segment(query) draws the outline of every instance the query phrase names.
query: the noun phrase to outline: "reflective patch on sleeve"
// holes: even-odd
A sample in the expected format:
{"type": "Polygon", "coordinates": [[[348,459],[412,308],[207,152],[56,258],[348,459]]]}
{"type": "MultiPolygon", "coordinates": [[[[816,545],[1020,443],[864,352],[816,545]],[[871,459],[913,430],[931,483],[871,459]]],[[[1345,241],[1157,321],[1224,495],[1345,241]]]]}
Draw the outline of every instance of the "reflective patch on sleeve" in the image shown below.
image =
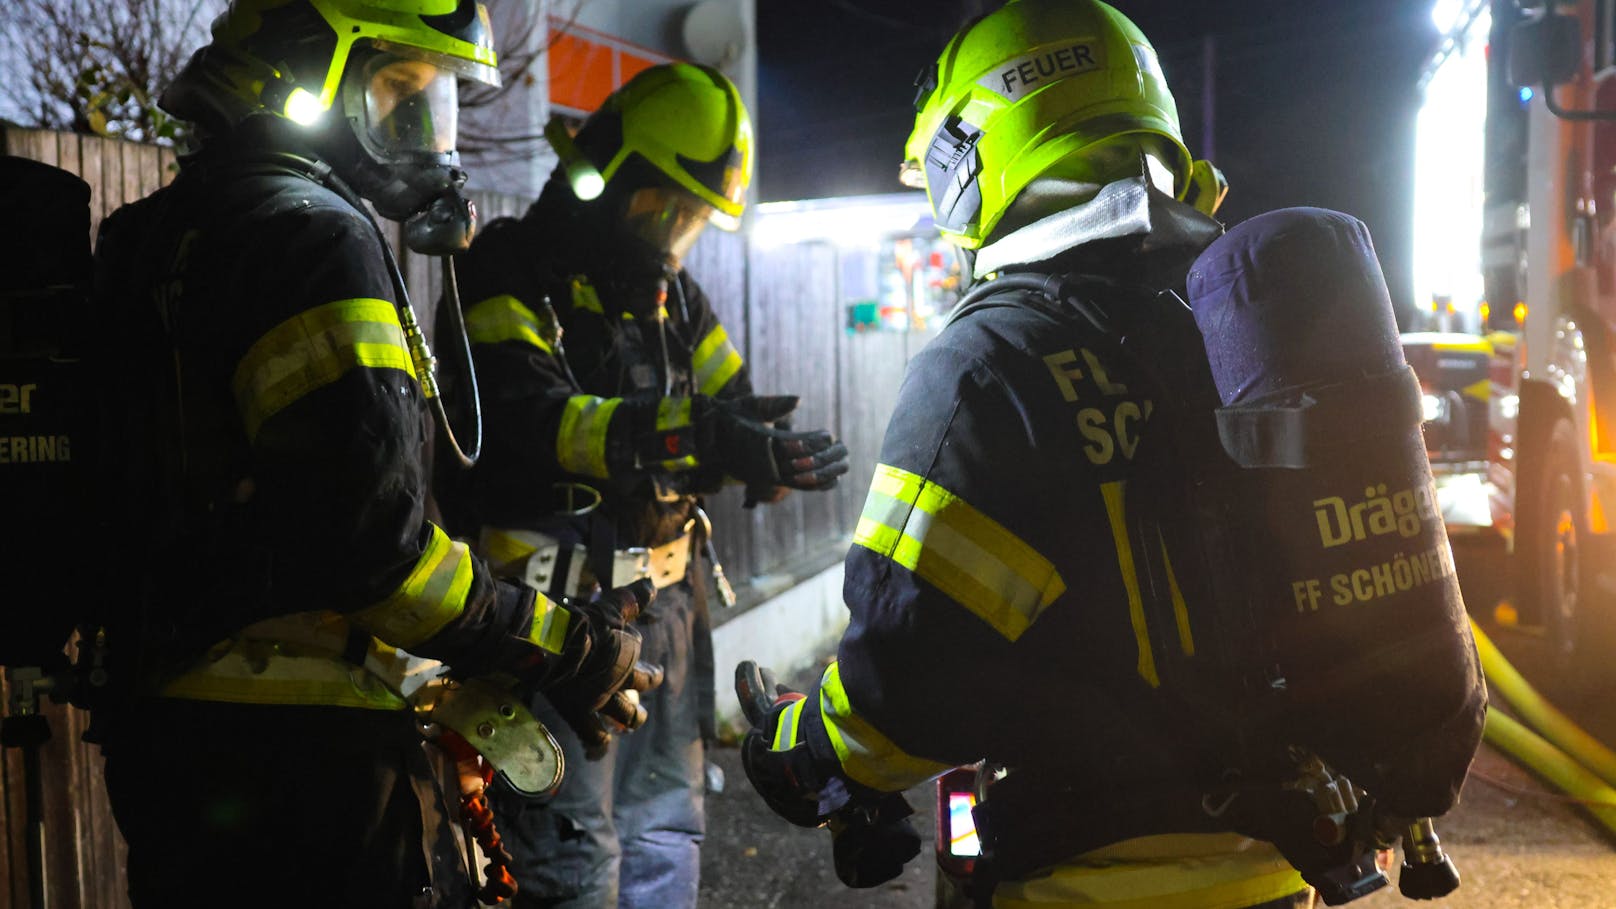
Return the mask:
{"type": "Polygon", "coordinates": [[[905,567],[983,620],[1009,641],[1016,641],[1048,606],[1067,589],[1052,563],[1014,534],[949,491],[914,474],[882,463],[878,466],[852,541],[905,567]]]}
{"type": "Polygon", "coordinates": [[[692,403],[691,398],[665,397],[658,402],[656,417],[656,431],[663,436],[664,442],[674,456],[657,462],[663,472],[678,472],[696,468],[700,463],[696,454],[677,456],[677,450],[685,450],[694,445],[689,432],[680,432],[690,427],[692,403]]]}
{"type": "Polygon", "coordinates": [[[621,398],[601,398],[589,395],[577,395],[568,399],[564,409],[557,438],[557,456],[560,466],[568,472],[601,479],[609,478],[609,471],[605,458],[606,439],[612,415],[621,403],[621,398]]]}
{"type": "Polygon", "coordinates": [[[771,748],[776,751],[786,751],[801,743],[800,724],[803,708],[807,701],[803,697],[788,704],[778,719],[771,748]]]}
{"type": "Polygon", "coordinates": [[[572,308],[577,309],[582,309],[604,316],[604,309],[597,292],[584,276],[577,276],[572,279],[571,284],[572,308]]]}
{"type": "Polygon", "coordinates": [[[353,368],[396,369],[416,377],[395,305],[380,299],[350,299],[327,304],[298,314],[273,328],[257,340],[238,363],[232,380],[232,390],[249,439],[254,439],[266,420],[310,393],[336,381],[353,368]]]}
{"type": "Polygon", "coordinates": [[[697,346],[692,355],[692,366],[698,392],[705,395],[712,395],[720,391],[741,368],[743,364],[742,357],[730,341],[722,325],[713,328],[697,346]]]}
{"type": "Polygon", "coordinates": [[[668,431],[680,429],[690,425],[691,419],[692,402],[690,398],[670,397],[664,397],[658,403],[655,428],[659,431],[668,431]]]}
{"type": "Polygon", "coordinates": [[[399,588],[385,600],[352,614],[350,618],[387,643],[406,650],[430,638],[462,614],[473,579],[473,564],[466,544],[451,540],[442,529],[433,526],[429,543],[410,574],[399,588]]]}
{"type": "Polygon", "coordinates": [[[543,323],[534,312],[511,295],[500,295],[481,302],[466,310],[465,319],[468,336],[472,343],[496,343],[506,341],[518,341],[535,347],[547,354],[552,353],[552,346],[543,337],[543,323]]]}
{"type": "Polygon", "coordinates": [[[953,766],[909,755],[853,710],[840,680],[838,663],[831,663],[821,681],[819,695],[822,720],[843,772],[853,780],[880,791],[901,791],[945,772],[953,766]]]}
{"type": "Polygon", "coordinates": [[[552,654],[560,654],[563,650],[571,618],[570,613],[541,593],[536,595],[534,614],[528,637],[542,649],[552,654]]]}

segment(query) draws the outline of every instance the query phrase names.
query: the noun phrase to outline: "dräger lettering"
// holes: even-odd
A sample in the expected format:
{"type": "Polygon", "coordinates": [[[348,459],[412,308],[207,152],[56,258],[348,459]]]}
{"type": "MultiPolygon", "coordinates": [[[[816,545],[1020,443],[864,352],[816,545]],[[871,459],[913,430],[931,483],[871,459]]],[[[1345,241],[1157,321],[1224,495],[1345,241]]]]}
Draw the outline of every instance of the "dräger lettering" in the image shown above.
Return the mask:
{"type": "Polygon", "coordinates": [[[0,465],[9,464],[66,462],[71,461],[71,437],[64,435],[59,436],[0,436],[0,465]]]}
{"type": "Polygon", "coordinates": [[[1364,500],[1350,505],[1341,496],[1317,500],[1312,503],[1323,549],[1393,533],[1407,539],[1419,533],[1425,525],[1439,520],[1433,483],[1399,491],[1389,494],[1387,484],[1382,484],[1364,489],[1364,500]]]}
{"type": "Polygon", "coordinates": [[[1093,44],[1082,43],[1032,54],[1009,61],[978,80],[978,84],[1013,101],[1052,82],[1068,76],[1099,69],[1099,47],[1093,44]]]}

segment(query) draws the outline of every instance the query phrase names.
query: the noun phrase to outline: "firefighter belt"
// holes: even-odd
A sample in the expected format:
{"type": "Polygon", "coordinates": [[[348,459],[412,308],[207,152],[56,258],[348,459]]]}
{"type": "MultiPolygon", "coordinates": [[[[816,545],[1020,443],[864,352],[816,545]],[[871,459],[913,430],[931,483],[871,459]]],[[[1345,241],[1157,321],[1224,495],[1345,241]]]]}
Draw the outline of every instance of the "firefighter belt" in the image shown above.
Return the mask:
{"type": "Polygon", "coordinates": [[[359,630],[336,612],[322,611],[282,616],[258,622],[214,646],[196,665],[160,689],[163,697],[238,703],[351,707],[388,710],[412,709],[423,723],[434,723],[457,732],[518,791],[534,796],[555,790],[565,769],[558,743],[510,686],[491,679],[452,680],[441,675],[442,664],[398,650],[359,630]]]}
{"type": "MultiPolygon", "coordinates": [[[[479,554],[488,560],[496,575],[517,578],[530,588],[552,596],[587,596],[596,581],[588,566],[587,549],[581,545],[564,545],[555,537],[538,532],[512,529],[484,528],[479,539],[479,554]]],[[[669,542],[652,548],[636,547],[615,551],[612,562],[612,578],[601,587],[614,588],[626,586],[640,579],[650,579],[657,589],[672,586],[685,578],[689,569],[693,542],[692,534],[687,533],[669,542]]]]}

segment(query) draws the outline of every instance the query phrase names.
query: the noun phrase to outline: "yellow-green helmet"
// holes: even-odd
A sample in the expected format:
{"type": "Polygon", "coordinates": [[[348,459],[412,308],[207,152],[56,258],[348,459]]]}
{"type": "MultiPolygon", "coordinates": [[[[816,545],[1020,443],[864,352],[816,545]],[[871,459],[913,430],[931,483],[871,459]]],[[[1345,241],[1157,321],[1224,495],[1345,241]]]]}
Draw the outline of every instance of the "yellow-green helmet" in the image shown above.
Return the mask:
{"type": "Polygon", "coordinates": [[[487,10],[476,0],[232,0],[228,10],[214,22],[210,62],[245,110],[263,109],[301,121],[317,117],[337,102],[343,76],[356,45],[366,45],[400,56],[423,60],[462,77],[497,86],[499,78],[487,10]]]}
{"type": "Polygon", "coordinates": [[[1173,173],[1175,195],[1182,200],[1190,189],[1195,162],[1183,143],[1175,104],[1150,41],[1126,16],[1099,0],[1011,0],[1005,6],[966,27],[948,43],[935,65],[922,74],[914,128],[905,146],[904,182],[927,189],[938,228],[952,241],[965,248],[980,248],[1018,195],[1034,178],[1123,137],[1152,146],[1173,173]]]}
{"type": "Polygon", "coordinates": [[[683,63],[668,63],[647,68],[618,89],[585,122],[575,139],[576,146],[589,160],[609,188],[620,173],[639,174],[635,179],[655,178],[690,193],[714,209],[712,222],[726,229],[735,229],[745,208],[745,195],[753,167],[754,141],[751,120],[736,85],[714,68],[683,63]],[[655,171],[649,175],[631,164],[638,158],[655,171]]]}

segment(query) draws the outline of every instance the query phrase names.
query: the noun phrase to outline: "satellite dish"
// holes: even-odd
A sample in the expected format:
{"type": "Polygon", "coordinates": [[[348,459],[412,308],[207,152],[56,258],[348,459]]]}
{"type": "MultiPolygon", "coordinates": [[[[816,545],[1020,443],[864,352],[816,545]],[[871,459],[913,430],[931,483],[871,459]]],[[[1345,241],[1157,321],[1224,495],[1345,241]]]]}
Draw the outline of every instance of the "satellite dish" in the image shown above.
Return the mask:
{"type": "Polygon", "coordinates": [[[682,37],[686,52],[693,61],[722,69],[738,61],[746,48],[748,40],[740,10],[734,0],[702,0],[689,8],[683,20],[682,37]]]}

